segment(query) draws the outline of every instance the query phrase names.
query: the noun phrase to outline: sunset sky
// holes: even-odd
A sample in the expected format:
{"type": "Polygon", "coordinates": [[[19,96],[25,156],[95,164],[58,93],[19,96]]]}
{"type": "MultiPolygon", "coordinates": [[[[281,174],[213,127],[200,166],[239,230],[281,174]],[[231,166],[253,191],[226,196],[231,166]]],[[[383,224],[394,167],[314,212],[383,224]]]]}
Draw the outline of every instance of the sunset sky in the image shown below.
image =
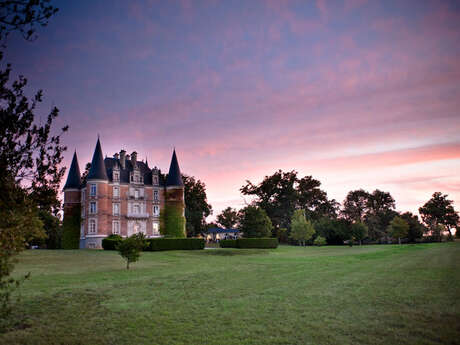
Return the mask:
{"type": "Polygon", "coordinates": [[[4,60],[29,80],[29,92],[44,89],[44,101],[38,112],[44,118],[53,104],[60,109],[59,126],[70,124],[70,131],[63,137],[68,149],[65,155],[65,165],[70,166],[73,150],[77,150],[81,169],[90,160],[99,133],[104,154],[111,156],[123,148],[129,153],[136,150],[139,156],[166,172],[175,146],[182,171],[205,181],[209,200],[217,215],[225,206],[241,207],[244,201],[238,190],[248,179],[255,183],[279,169],[298,171],[301,176],[310,175],[320,180],[329,197],[342,202],[348,191],[361,188],[371,191],[377,188],[392,193],[398,210],[415,212],[437,191],[447,193],[459,211],[460,205],[460,1],[368,1],[364,0],[308,1],[141,1],[102,1],[63,1],[55,3],[60,9],[32,44],[11,34],[4,60]]]}

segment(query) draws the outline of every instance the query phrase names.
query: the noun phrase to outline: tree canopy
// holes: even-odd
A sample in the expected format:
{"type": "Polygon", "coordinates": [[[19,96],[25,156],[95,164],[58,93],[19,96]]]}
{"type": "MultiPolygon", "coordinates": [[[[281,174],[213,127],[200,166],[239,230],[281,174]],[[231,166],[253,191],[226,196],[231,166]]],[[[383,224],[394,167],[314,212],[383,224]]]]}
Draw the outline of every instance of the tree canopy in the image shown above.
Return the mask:
{"type": "Polygon", "coordinates": [[[206,187],[205,183],[195,177],[186,175],[181,175],[184,183],[185,205],[186,231],[189,238],[200,234],[206,232],[206,217],[212,214],[212,206],[207,202],[206,187]]]}
{"type": "Polygon", "coordinates": [[[443,226],[449,233],[452,238],[452,228],[459,228],[459,215],[455,210],[453,206],[453,201],[448,199],[448,195],[440,192],[435,192],[430,200],[426,202],[423,206],[419,208],[419,212],[421,215],[423,222],[433,231],[437,229],[439,225],[443,226]]]}
{"type": "Polygon", "coordinates": [[[279,170],[270,176],[266,176],[260,184],[254,184],[248,180],[240,190],[243,195],[253,196],[255,204],[264,209],[274,225],[275,229],[285,228],[290,230],[291,226],[291,217],[296,209],[304,209],[309,219],[315,220],[325,216],[328,217],[336,217],[339,204],[333,199],[328,199],[326,192],[320,189],[321,182],[309,176],[299,178],[296,170],[285,172],[279,170]]]}
{"type": "Polygon", "coordinates": [[[228,229],[235,228],[239,221],[239,214],[237,210],[233,208],[229,207],[228,207],[222,211],[217,217],[217,224],[222,227],[228,229]]]}

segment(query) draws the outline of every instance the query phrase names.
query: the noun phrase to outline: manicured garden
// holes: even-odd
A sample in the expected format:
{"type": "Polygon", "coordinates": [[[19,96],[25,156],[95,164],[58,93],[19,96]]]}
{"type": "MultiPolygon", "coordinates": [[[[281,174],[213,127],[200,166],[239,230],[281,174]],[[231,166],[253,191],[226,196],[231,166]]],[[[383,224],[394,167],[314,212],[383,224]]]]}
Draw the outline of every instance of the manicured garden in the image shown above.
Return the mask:
{"type": "Polygon", "coordinates": [[[12,317],[15,322],[14,328],[0,335],[0,344],[374,344],[460,344],[460,243],[434,243],[414,245],[396,245],[304,247],[280,246],[276,249],[209,249],[203,250],[143,252],[139,261],[126,271],[124,261],[116,251],[88,250],[63,251],[30,250],[23,253],[14,272],[15,277],[31,271],[31,278],[21,287],[22,301],[16,307],[12,317]]]}

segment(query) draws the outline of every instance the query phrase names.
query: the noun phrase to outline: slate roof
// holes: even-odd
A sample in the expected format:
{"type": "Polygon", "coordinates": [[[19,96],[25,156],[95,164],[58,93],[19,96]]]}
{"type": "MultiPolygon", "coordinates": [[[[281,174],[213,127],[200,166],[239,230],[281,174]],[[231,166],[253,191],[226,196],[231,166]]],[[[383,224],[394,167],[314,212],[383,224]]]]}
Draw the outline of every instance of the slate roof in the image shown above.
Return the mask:
{"type": "Polygon", "coordinates": [[[75,150],[69,172],[64,189],[72,189],[72,188],[76,189],[80,188],[81,182],[81,178],[79,166],[76,152],[75,150]]]}
{"type": "MultiPolygon", "coordinates": [[[[105,158],[104,161],[106,168],[109,182],[113,182],[112,181],[114,167],[118,167],[120,174],[120,183],[129,183],[130,174],[134,169],[131,160],[125,160],[125,169],[121,169],[120,161],[119,159],[111,158],[105,158]]],[[[137,165],[142,176],[143,176],[145,185],[152,185],[152,172],[146,163],[137,160],[137,165]]]]}
{"type": "Polygon", "coordinates": [[[166,182],[166,186],[184,186],[179,166],[177,159],[175,150],[174,149],[167,180],[166,182]]]}
{"type": "Polygon", "coordinates": [[[108,178],[103,156],[100,142],[98,138],[95,150],[93,156],[91,164],[91,167],[87,177],[87,180],[108,180],[108,178]]]}

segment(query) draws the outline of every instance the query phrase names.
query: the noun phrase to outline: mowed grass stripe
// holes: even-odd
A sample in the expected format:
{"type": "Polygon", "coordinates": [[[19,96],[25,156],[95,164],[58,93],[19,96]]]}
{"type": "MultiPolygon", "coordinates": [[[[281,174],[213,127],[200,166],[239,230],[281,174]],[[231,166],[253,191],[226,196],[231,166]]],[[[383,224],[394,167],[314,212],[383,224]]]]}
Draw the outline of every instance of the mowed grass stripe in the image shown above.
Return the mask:
{"type": "Polygon", "coordinates": [[[421,245],[305,248],[282,246],[276,250],[240,250],[234,249],[145,253],[131,271],[126,271],[120,257],[114,252],[92,251],[28,251],[22,255],[16,274],[31,271],[32,277],[22,288],[23,300],[15,317],[22,315],[27,328],[13,330],[0,336],[0,343],[49,344],[334,344],[457,344],[460,336],[459,323],[460,243],[421,245]]]}

